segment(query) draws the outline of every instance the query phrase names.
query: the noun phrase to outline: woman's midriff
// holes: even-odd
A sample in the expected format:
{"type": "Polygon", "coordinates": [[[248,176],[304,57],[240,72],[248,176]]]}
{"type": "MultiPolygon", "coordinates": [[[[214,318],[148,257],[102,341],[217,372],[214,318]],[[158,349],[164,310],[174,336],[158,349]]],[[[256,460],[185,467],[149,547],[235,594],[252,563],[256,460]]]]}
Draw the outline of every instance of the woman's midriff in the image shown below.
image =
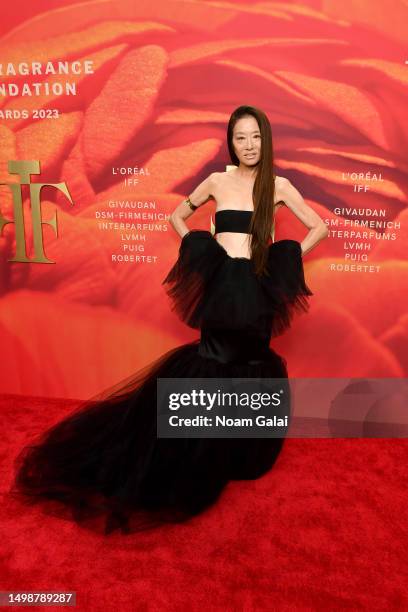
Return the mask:
{"type": "Polygon", "coordinates": [[[231,232],[221,232],[214,236],[217,241],[227,252],[230,257],[245,257],[249,259],[251,255],[250,250],[250,234],[231,232]]]}

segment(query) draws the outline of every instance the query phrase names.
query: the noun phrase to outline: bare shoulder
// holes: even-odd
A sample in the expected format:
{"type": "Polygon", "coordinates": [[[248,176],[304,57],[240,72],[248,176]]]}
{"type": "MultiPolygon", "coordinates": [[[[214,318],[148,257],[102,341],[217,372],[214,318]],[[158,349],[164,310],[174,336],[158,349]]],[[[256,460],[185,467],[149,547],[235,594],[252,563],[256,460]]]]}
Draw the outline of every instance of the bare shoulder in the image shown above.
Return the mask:
{"type": "Polygon", "coordinates": [[[223,176],[227,173],[225,172],[215,171],[210,174],[210,176],[213,183],[213,184],[217,185],[221,183],[223,179],[223,176]]]}
{"type": "Polygon", "coordinates": [[[213,172],[208,175],[189,195],[190,203],[191,201],[194,206],[198,207],[205,203],[209,200],[215,198],[214,194],[217,189],[217,172],[213,172]]]}
{"type": "Polygon", "coordinates": [[[288,182],[288,179],[285,177],[276,175],[275,178],[275,184],[277,187],[282,185],[286,183],[284,182],[288,182]]]}
{"type": "Polygon", "coordinates": [[[212,194],[213,198],[217,201],[223,198],[224,193],[230,186],[231,175],[231,171],[226,171],[224,172],[220,171],[216,171],[210,174],[212,194]]]}
{"type": "Polygon", "coordinates": [[[290,181],[286,177],[280,176],[275,176],[275,208],[277,209],[281,207],[285,206],[285,195],[289,186],[290,186],[290,181]]]}
{"type": "Polygon", "coordinates": [[[216,171],[211,174],[213,183],[216,187],[222,187],[231,175],[231,171],[216,171]]]}
{"type": "Polygon", "coordinates": [[[216,199],[219,188],[224,184],[223,175],[226,173],[215,171],[208,175],[207,179],[207,183],[210,190],[211,195],[211,199],[216,199]]]}

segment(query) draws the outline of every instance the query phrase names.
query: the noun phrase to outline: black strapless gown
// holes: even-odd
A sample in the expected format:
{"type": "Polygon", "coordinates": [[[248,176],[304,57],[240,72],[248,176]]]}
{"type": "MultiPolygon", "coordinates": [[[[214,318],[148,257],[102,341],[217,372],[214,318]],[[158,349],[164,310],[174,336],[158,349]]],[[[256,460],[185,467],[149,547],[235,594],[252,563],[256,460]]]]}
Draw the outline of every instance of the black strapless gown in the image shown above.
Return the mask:
{"type": "Polygon", "coordinates": [[[245,439],[186,438],[180,439],[157,438],[156,378],[288,378],[286,361],[269,347],[271,337],[281,334],[290,324],[294,312],[308,310],[308,298],[312,293],[305,283],[300,243],[293,240],[278,241],[268,247],[268,276],[256,277],[251,260],[242,257],[232,258],[207,230],[191,230],[181,241],[178,258],[163,282],[179,317],[188,325],[201,331],[199,339],[172,349],[144,368],[99,396],[83,402],[75,411],[21,450],[15,461],[15,479],[10,492],[29,504],[48,500],[56,514],[76,521],[102,525],[104,534],[120,527],[123,532],[130,532],[166,521],[182,521],[201,512],[216,500],[229,480],[258,478],[273,466],[285,438],[245,439]]]}

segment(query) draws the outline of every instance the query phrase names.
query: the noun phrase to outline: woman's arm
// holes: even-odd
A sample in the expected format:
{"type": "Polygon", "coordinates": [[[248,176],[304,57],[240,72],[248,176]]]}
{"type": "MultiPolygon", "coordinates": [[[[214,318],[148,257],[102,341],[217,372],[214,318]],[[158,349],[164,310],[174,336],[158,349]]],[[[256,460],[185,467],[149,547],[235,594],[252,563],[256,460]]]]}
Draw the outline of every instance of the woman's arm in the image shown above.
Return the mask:
{"type": "Polygon", "coordinates": [[[302,256],[310,251],[320,242],[328,236],[329,231],[327,226],[321,217],[308,205],[307,205],[299,191],[293,185],[288,179],[281,177],[279,182],[276,186],[278,201],[283,201],[292,211],[296,216],[309,230],[309,232],[301,243],[302,256]]]}
{"type": "Polygon", "coordinates": [[[194,189],[190,196],[181,202],[171,214],[169,221],[174,230],[182,237],[189,232],[189,229],[185,222],[194,212],[196,208],[197,208],[212,198],[215,178],[216,173],[212,173],[194,189]]]}

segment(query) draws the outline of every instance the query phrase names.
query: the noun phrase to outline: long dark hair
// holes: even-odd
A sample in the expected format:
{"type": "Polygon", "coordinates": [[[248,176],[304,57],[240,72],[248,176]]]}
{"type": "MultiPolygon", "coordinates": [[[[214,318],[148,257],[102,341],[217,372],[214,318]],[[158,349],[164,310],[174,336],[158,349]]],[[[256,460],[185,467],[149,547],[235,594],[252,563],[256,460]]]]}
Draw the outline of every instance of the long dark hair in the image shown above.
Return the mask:
{"type": "Polygon", "coordinates": [[[235,165],[239,166],[239,160],[234,150],[233,143],[233,129],[237,121],[247,115],[253,116],[258,124],[261,136],[261,150],[260,159],[257,165],[257,172],[253,190],[253,199],[254,209],[249,230],[252,236],[251,241],[251,257],[253,261],[256,275],[268,274],[266,266],[269,241],[274,223],[275,206],[274,202],[275,192],[275,176],[273,172],[273,149],[271,125],[265,113],[261,110],[252,106],[242,105],[234,110],[229,120],[227,132],[228,147],[231,160],[235,165]]]}

